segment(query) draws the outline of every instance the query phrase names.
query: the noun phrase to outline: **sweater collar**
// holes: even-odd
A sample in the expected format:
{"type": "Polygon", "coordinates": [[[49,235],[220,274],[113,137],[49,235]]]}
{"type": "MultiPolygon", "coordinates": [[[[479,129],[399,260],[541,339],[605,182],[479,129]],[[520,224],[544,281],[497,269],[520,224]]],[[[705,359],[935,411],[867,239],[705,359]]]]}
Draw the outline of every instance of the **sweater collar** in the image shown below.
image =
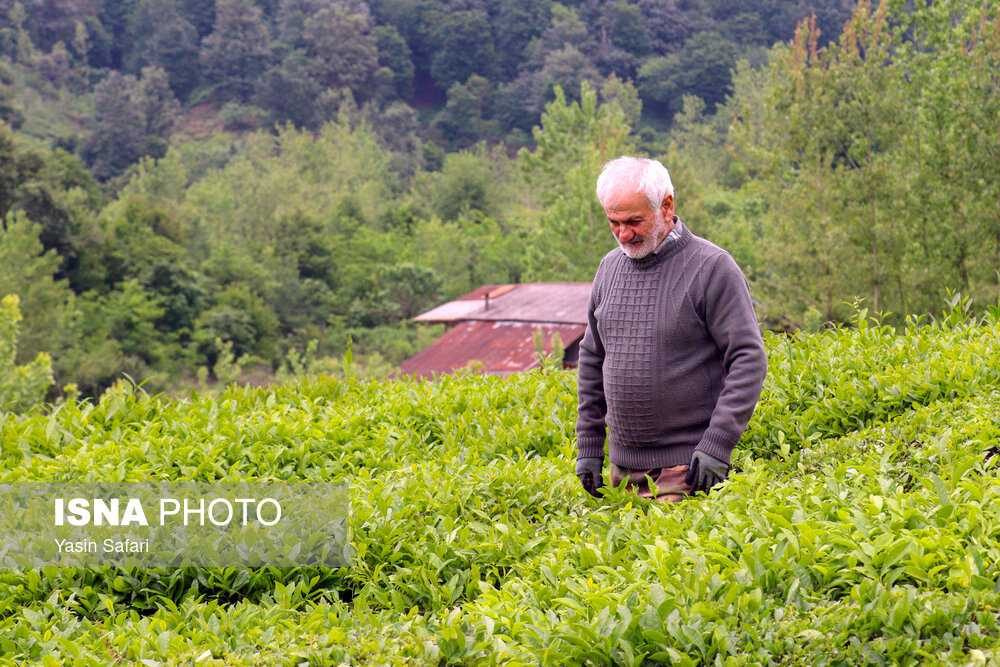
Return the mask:
{"type": "Polygon", "coordinates": [[[644,257],[636,259],[624,256],[638,268],[647,268],[658,264],[683,249],[690,241],[693,235],[687,225],[682,223],[680,218],[674,215],[675,228],[655,250],[644,257]],[[675,237],[673,232],[679,229],[679,234],[675,237]]]}
{"type": "Polygon", "coordinates": [[[672,220],[674,224],[671,230],[668,234],[652,252],[657,253],[661,252],[666,247],[670,244],[680,239],[681,234],[683,227],[682,221],[675,215],[672,220]]]}

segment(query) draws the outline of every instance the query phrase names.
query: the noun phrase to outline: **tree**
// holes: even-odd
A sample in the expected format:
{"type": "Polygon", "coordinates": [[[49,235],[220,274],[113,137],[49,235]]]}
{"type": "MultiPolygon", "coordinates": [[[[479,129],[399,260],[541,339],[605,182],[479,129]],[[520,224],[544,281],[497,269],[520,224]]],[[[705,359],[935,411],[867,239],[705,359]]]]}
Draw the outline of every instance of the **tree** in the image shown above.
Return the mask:
{"type": "Polygon", "coordinates": [[[378,0],[369,4],[378,24],[391,26],[397,30],[406,41],[412,53],[412,59],[416,70],[425,73],[430,70],[432,57],[437,53],[439,46],[436,40],[439,26],[449,9],[437,0],[378,0]]]}
{"type": "Polygon", "coordinates": [[[595,60],[601,65],[603,71],[611,71],[623,77],[632,78],[638,63],[650,53],[652,47],[649,29],[639,7],[621,0],[605,5],[601,16],[599,46],[595,60]]]}
{"type": "Polygon", "coordinates": [[[94,4],[88,1],[82,2],[70,0],[27,0],[23,3],[28,11],[25,27],[29,29],[32,42],[41,52],[49,52],[59,42],[72,44],[78,24],[85,24],[87,19],[95,13],[94,4]]]}
{"type": "Polygon", "coordinates": [[[911,104],[912,124],[910,132],[900,138],[901,200],[906,202],[906,214],[920,224],[912,244],[915,288],[941,301],[948,285],[984,305],[1000,302],[1000,175],[995,168],[1000,151],[1000,97],[996,72],[1000,70],[1000,11],[995,4],[953,1],[918,11],[912,25],[913,47],[902,60],[912,88],[919,92],[919,104],[911,104]],[[931,230],[922,225],[927,220],[942,221],[931,230]]]}
{"type": "MultiPolygon", "coordinates": [[[[205,304],[207,293],[206,279],[196,268],[185,248],[186,230],[177,214],[140,193],[129,193],[119,202],[121,206],[106,209],[103,222],[104,242],[101,248],[102,262],[106,272],[105,288],[122,291],[122,284],[132,281],[149,297],[150,303],[156,306],[157,314],[149,323],[156,331],[156,338],[166,343],[175,339],[184,344],[190,338],[196,318],[205,304]]],[[[123,351],[132,355],[131,348],[123,343],[123,351]]]]}
{"type": "Polygon", "coordinates": [[[249,101],[256,83],[266,68],[271,57],[270,36],[259,9],[249,0],[217,0],[214,30],[203,42],[200,58],[205,76],[214,83],[221,99],[234,99],[244,102],[249,101]]]}
{"type": "Polygon", "coordinates": [[[37,69],[48,81],[58,88],[66,86],[73,74],[70,55],[66,48],[64,43],[60,41],[55,44],[50,52],[39,57],[36,62],[37,69]]]}
{"type": "Polygon", "coordinates": [[[577,47],[567,43],[563,48],[549,52],[546,56],[544,65],[537,75],[537,90],[542,101],[546,101],[554,87],[559,86],[565,91],[569,91],[568,96],[572,99],[576,99],[576,91],[581,90],[581,86],[585,82],[593,87],[599,84],[600,76],[596,68],[588,58],[577,47]]]}
{"type": "Polygon", "coordinates": [[[38,353],[32,362],[20,366],[16,365],[19,323],[21,319],[18,296],[14,295],[6,295],[0,299],[0,413],[24,411],[43,401],[47,392],[53,381],[53,376],[50,356],[45,353],[38,353]]]}
{"type": "Polygon", "coordinates": [[[544,100],[538,90],[539,86],[536,78],[533,73],[524,73],[512,81],[501,85],[495,97],[495,114],[502,127],[509,130],[530,130],[533,124],[536,123],[543,106],[544,100]]]}
{"type": "Polygon", "coordinates": [[[401,263],[384,268],[380,271],[379,282],[383,285],[388,299],[397,306],[400,319],[409,319],[416,316],[426,308],[434,304],[438,298],[441,287],[441,279],[433,269],[408,263],[401,263]]]}
{"type": "Polygon", "coordinates": [[[511,163],[499,147],[491,151],[481,144],[472,149],[446,155],[442,169],[437,172],[421,174],[414,186],[415,203],[423,217],[436,217],[446,222],[454,222],[464,217],[470,218],[486,216],[497,219],[502,217],[506,202],[512,198],[510,183],[513,179],[511,163]]]}
{"type": "Polygon", "coordinates": [[[410,183],[411,178],[423,164],[422,150],[425,145],[419,136],[420,126],[419,117],[416,111],[404,102],[397,101],[389,104],[378,113],[373,123],[382,141],[391,152],[392,172],[397,175],[406,183],[410,183]]]}
{"type": "Polygon", "coordinates": [[[537,120],[545,105],[551,98],[556,87],[572,91],[569,95],[572,100],[584,81],[592,87],[600,84],[600,76],[595,65],[575,46],[568,43],[558,49],[544,51],[541,69],[522,73],[518,78],[502,87],[496,96],[495,115],[505,128],[530,128],[537,120]]]}
{"type": "Polygon", "coordinates": [[[5,123],[10,125],[16,127],[23,121],[23,117],[17,109],[15,101],[15,94],[12,86],[13,80],[4,64],[0,62],[0,123],[5,123]]]}
{"type": "Polygon", "coordinates": [[[523,55],[529,43],[543,31],[551,19],[552,3],[547,0],[509,0],[498,5],[496,15],[491,22],[494,28],[498,75],[503,80],[514,79],[523,63],[523,55]]]}
{"type": "Polygon", "coordinates": [[[306,44],[304,37],[305,25],[308,16],[319,9],[317,0],[280,0],[276,21],[276,38],[286,48],[292,49],[297,48],[305,48],[306,44]]]}
{"type": "Polygon", "coordinates": [[[601,85],[601,101],[605,104],[617,104],[622,111],[626,122],[630,128],[637,128],[639,124],[642,110],[642,103],[637,90],[630,80],[620,80],[616,75],[612,74],[601,85]]]}
{"type": "Polygon", "coordinates": [[[14,164],[17,156],[17,151],[14,139],[14,134],[8,128],[6,124],[0,121],[0,163],[4,164],[6,168],[0,170],[0,222],[6,223],[6,215],[15,203],[19,179],[15,170],[9,167],[14,164]]]}
{"type": "Polygon", "coordinates": [[[536,146],[534,152],[523,148],[518,155],[518,162],[526,181],[532,183],[543,210],[530,217],[525,242],[525,278],[531,280],[571,279],[586,280],[592,278],[593,269],[612,244],[606,220],[594,193],[594,184],[602,166],[606,161],[619,155],[633,153],[634,149],[622,108],[616,104],[598,105],[596,91],[586,82],[582,82],[579,102],[569,102],[560,87],[555,88],[555,99],[546,106],[541,125],[533,130],[536,146]]]}
{"type": "Polygon", "coordinates": [[[140,107],[144,120],[145,145],[142,154],[160,158],[166,153],[167,141],[180,111],[180,106],[170,87],[167,73],[159,67],[147,67],[142,70],[134,96],[134,102],[140,107]]]}
{"type": "Polygon", "coordinates": [[[76,157],[60,149],[48,149],[39,144],[22,140],[0,123],[0,160],[4,165],[0,179],[0,227],[4,223],[7,215],[13,211],[20,211],[39,226],[39,239],[46,250],[53,250],[58,254],[60,262],[56,271],[58,277],[75,281],[82,250],[79,237],[79,229],[85,217],[98,205],[100,197],[97,185],[84,164],[76,157]]]}
{"type": "Polygon", "coordinates": [[[890,3],[859,4],[837,42],[821,49],[815,20],[803,22],[790,46],[773,49],[768,68],[757,75],[742,67],[737,74],[730,139],[737,167],[748,177],[768,208],[763,257],[766,268],[763,285],[772,318],[785,313],[792,325],[801,322],[803,312],[815,306],[827,320],[850,317],[844,302],[863,296],[874,310],[898,313],[937,311],[949,288],[992,301],[1000,292],[996,270],[1000,257],[995,199],[1000,189],[994,168],[1000,112],[992,72],[1000,60],[1000,42],[986,26],[997,25],[997,8],[956,0],[941,5],[921,6],[909,11],[890,3]]]}
{"type": "Polygon", "coordinates": [[[344,2],[337,2],[319,10],[304,21],[303,38],[314,66],[317,79],[328,88],[347,88],[361,98],[367,97],[367,88],[378,67],[378,50],[369,15],[365,6],[353,7],[344,2]]]}
{"type": "Polygon", "coordinates": [[[108,36],[109,48],[109,66],[114,69],[121,69],[125,62],[128,43],[129,18],[134,12],[139,0],[102,0],[98,16],[100,24],[108,36]]]}
{"type": "Polygon", "coordinates": [[[299,127],[315,127],[320,120],[316,107],[315,102],[322,92],[321,84],[313,77],[311,64],[304,50],[296,49],[289,53],[281,62],[265,72],[257,84],[254,100],[258,106],[270,111],[272,122],[282,123],[288,121],[299,127]]]}
{"type": "Polygon", "coordinates": [[[132,47],[126,54],[125,64],[128,71],[134,74],[139,73],[145,66],[158,66],[167,72],[172,90],[178,98],[185,99],[198,83],[199,70],[198,63],[198,33],[194,26],[188,21],[180,10],[177,0],[140,0],[128,24],[128,38],[132,47]]]}
{"type": "Polygon", "coordinates": [[[432,59],[430,71],[435,83],[442,89],[447,90],[452,84],[466,81],[471,75],[477,74],[490,80],[494,75],[494,65],[496,58],[489,19],[485,12],[473,10],[451,12],[443,16],[435,31],[435,39],[437,50],[432,59]]]}
{"type": "Polygon", "coordinates": [[[103,325],[107,327],[109,335],[117,342],[121,351],[126,355],[142,361],[142,370],[163,364],[169,359],[169,353],[165,348],[165,336],[156,330],[156,322],[163,317],[165,311],[159,297],[145,290],[134,278],[123,282],[114,289],[96,299],[103,325]]]}
{"type": "Polygon", "coordinates": [[[181,7],[185,17],[196,29],[200,39],[207,37],[212,31],[216,22],[217,6],[217,0],[181,0],[181,7]]]}
{"type": "Polygon", "coordinates": [[[325,231],[322,222],[298,210],[278,221],[278,229],[275,245],[275,256],[278,262],[274,280],[279,284],[269,300],[280,323],[281,332],[286,336],[295,336],[305,343],[310,337],[316,337],[327,319],[327,315],[338,307],[334,294],[340,283],[339,262],[336,253],[337,241],[325,231]]]}
{"type": "Polygon", "coordinates": [[[573,45],[579,48],[589,51],[592,44],[592,39],[587,30],[586,25],[577,12],[571,8],[557,3],[552,6],[550,23],[541,36],[531,41],[527,49],[527,55],[534,65],[539,66],[544,62],[545,56],[548,52],[560,49],[567,45],[573,45]]]}
{"type": "Polygon", "coordinates": [[[376,40],[379,64],[391,70],[393,85],[396,93],[400,98],[409,99],[413,93],[414,68],[411,51],[405,40],[395,28],[391,26],[382,25],[376,27],[373,32],[376,40]]]}
{"type": "Polygon", "coordinates": [[[106,179],[118,175],[144,155],[160,156],[165,152],[166,143],[178,106],[171,91],[165,84],[165,73],[157,68],[145,68],[141,80],[113,71],[95,87],[95,111],[94,128],[85,150],[97,178],[106,179]]]}
{"type": "Polygon", "coordinates": [[[730,71],[736,62],[737,53],[734,45],[716,32],[699,32],[688,40],[681,51],[665,56],[650,58],[639,68],[638,88],[644,100],[662,109],[670,116],[681,110],[683,95],[696,95],[704,101],[711,112],[731,91],[730,71]]]}
{"type": "Polygon", "coordinates": [[[232,343],[234,356],[238,357],[252,354],[269,360],[275,357],[279,322],[275,314],[259,296],[243,285],[233,285],[228,287],[217,296],[215,304],[200,314],[195,325],[194,340],[209,363],[213,365],[220,351],[216,346],[216,339],[232,343]]]}
{"type": "Polygon", "coordinates": [[[487,119],[491,112],[491,100],[492,94],[490,82],[484,78],[473,74],[464,84],[453,84],[448,91],[448,100],[445,107],[438,115],[434,123],[437,130],[441,132],[450,146],[454,149],[466,148],[481,140],[489,138],[497,133],[496,123],[487,119]]]}
{"type": "Polygon", "coordinates": [[[21,327],[17,360],[22,362],[32,359],[42,351],[57,354],[72,343],[66,336],[66,325],[72,314],[73,296],[64,280],[56,280],[55,275],[60,265],[60,258],[54,251],[44,249],[39,238],[41,227],[31,221],[21,212],[8,214],[0,231],[0,283],[5,293],[17,295],[24,315],[21,327]]]}

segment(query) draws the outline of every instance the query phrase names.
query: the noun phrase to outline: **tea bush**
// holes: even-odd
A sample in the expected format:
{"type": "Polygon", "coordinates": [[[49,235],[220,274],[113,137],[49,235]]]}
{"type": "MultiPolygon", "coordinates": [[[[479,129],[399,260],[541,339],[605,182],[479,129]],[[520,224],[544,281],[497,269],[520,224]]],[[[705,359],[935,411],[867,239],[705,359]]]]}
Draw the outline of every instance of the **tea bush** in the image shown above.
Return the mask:
{"type": "Polygon", "coordinates": [[[223,392],[168,399],[120,382],[96,403],[75,400],[0,417],[0,481],[305,480],[348,482],[355,559],[344,568],[53,568],[0,573],[0,654],[13,661],[77,664],[144,661],[148,664],[688,664],[983,664],[1000,660],[1000,456],[992,456],[1000,440],[1000,320],[995,313],[976,320],[912,321],[900,332],[860,316],[853,327],[787,336],[768,334],[769,373],[759,405],[734,459],[731,477],[714,491],[671,505],[656,505],[616,488],[597,501],[583,493],[573,473],[576,398],[574,373],[549,369],[502,378],[460,374],[429,382],[311,377],[268,388],[231,387],[223,392]]]}

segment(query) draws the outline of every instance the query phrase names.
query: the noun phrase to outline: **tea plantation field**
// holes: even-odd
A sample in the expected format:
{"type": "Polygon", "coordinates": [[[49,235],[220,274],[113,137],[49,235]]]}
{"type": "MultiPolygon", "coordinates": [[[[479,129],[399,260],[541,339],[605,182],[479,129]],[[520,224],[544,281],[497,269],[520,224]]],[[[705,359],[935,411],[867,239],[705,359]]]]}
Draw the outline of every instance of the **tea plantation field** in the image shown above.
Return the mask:
{"type": "Polygon", "coordinates": [[[0,416],[0,482],[273,479],[344,481],[351,485],[354,561],[344,569],[43,569],[0,572],[0,652],[3,661],[51,664],[503,664],[507,665],[986,664],[1000,662],[1000,456],[989,455],[1000,442],[1000,315],[975,321],[953,317],[908,326],[903,333],[860,318],[854,327],[786,337],[768,334],[769,372],[761,402],[735,456],[731,478],[710,493],[662,507],[613,488],[599,501],[583,493],[574,474],[575,374],[546,368],[506,379],[461,375],[430,383],[307,378],[275,388],[239,388],[182,399],[151,396],[121,383],[95,404],[73,401],[19,416],[0,416]]]}

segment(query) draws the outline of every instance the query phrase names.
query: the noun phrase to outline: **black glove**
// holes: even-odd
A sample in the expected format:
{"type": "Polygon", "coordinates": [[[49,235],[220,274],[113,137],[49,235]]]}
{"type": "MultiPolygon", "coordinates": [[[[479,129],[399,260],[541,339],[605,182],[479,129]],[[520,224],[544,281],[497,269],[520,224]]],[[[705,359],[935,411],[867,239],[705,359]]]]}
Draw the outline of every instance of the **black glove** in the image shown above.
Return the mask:
{"type": "Polygon", "coordinates": [[[576,470],[576,474],[580,480],[584,489],[593,496],[599,497],[598,489],[603,486],[602,470],[603,466],[603,457],[584,457],[577,459],[576,470]]]}
{"type": "Polygon", "coordinates": [[[685,481],[692,488],[692,492],[707,491],[711,488],[725,479],[730,465],[704,452],[697,450],[692,455],[685,481]]]}

